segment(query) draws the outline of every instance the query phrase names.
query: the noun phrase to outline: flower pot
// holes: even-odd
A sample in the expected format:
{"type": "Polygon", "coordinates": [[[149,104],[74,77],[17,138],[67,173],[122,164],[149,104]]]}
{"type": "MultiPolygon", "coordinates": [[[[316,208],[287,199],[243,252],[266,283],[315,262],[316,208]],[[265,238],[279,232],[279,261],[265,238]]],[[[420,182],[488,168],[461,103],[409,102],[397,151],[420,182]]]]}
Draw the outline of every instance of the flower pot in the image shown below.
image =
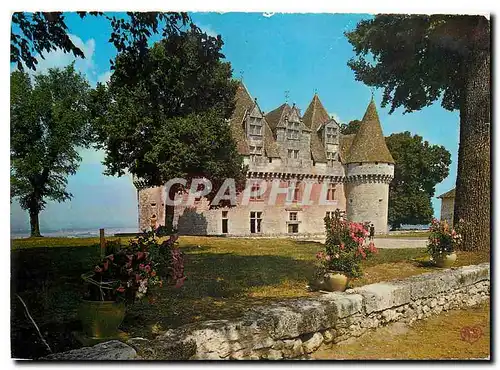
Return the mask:
{"type": "Polygon", "coordinates": [[[98,339],[111,338],[118,336],[118,328],[124,319],[125,313],[125,303],[118,303],[114,301],[94,301],[82,300],[79,312],[79,316],[82,323],[84,333],[90,337],[98,339]]]}
{"type": "Polygon", "coordinates": [[[329,272],[325,274],[324,286],[325,290],[330,291],[337,291],[341,292],[345,291],[347,284],[348,279],[346,275],[345,275],[341,272],[333,271],[335,272],[329,272]]]}
{"type": "Polygon", "coordinates": [[[454,252],[450,254],[442,254],[438,257],[434,257],[435,261],[437,267],[446,268],[450,268],[455,262],[457,258],[456,252],[455,254],[454,252]]]}

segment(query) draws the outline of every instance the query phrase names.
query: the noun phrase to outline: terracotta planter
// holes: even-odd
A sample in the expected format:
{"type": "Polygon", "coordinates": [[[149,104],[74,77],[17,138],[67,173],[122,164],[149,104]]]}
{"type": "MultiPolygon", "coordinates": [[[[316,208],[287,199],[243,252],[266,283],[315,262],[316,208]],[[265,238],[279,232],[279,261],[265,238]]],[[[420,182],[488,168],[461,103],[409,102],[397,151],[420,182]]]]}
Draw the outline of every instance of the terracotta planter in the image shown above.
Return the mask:
{"type": "Polygon", "coordinates": [[[118,328],[124,319],[125,313],[125,304],[112,301],[92,301],[82,300],[79,312],[79,316],[82,323],[83,330],[85,334],[92,338],[98,339],[111,338],[118,336],[118,328]]]}
{"type": "Polygon", "coordinates": [[[347,285],[348,279],[346,275],[345,275],[341,272],[334,271],[332,272],[328,272],[325,274],[324,285],[325,290],[330,291],[337,291],[341,292],[345,291],[347,285]]]}
{"type": "Polygon", "coordinates": [[[453,266],[457,258],[457,256],[455,252],[454,252],[450,254],[443,254],[440,256],[436,258],[434,258],[437,267],[445,268],[449,268],[453,266]]]}

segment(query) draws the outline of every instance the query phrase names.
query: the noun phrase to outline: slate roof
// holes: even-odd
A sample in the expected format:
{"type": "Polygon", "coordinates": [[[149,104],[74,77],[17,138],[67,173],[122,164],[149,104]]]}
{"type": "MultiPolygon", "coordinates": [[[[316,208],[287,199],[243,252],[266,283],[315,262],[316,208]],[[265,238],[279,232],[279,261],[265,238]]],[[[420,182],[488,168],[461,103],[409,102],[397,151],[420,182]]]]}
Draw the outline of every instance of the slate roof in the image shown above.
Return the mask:
{"type": "Polygon", "coordinates": [[[455,188],[454,188],[450,190],[449,191],[442,194],[437,197],[438,198],[442,199],[445,198],[455,198],[455,188]]]}
{"type": "Polygon", "coordinates": [[[249,155],[250,153],[249,147],[243,121],[247,112],[252,108],[255,103],[252,99],[243,83],[239,82],[237,90],[235,96],[235,108],[232,115],[230,119],[230,127],[232,135],[237,145],[237,149],[240,154],[245,155],[249,155]]]}
{"type": "Polygon", "coordinates": [[[347,135],[341,135],[339,139],[339,151],[340,161],[345,164],[349,153],[349,150],[356,135],[357,134],[351,134],[347,135]]]}
{"type": "MultiPolygon", "coordinates": [[[[230,120],[230,124],[231,132],[235,141],[236,141],[238,152],[243,155],[249,155],[250,151],[245,130],[244,121],[247,116],[253,111],[257,103],[250,95],[244,84],[240,81],[235,97],[235,109],[230,120]]],[[[267,157],[278,158],[279,156],[279,151],[268,123],[264,115],[263,124],[264,122],[264,149],[267,157]]]]}
{"type": "Polygon", "coordinates": [[[394,160],[387,147],[380,123],[374,100],[373,97],[368,106],[361,123],[360,128],[353,141],[348,154],[346,163],[355,163],[378,162],[394,164],[394,160]]]}
{"type": "Polygon", "coordinates": [[[268,122],[269,126],[273,133],[274,134],[276,134],[276,129],[278,125],[282,119],[283,114],[286,109],[288,105],[285,103],[280,106],[272,111],[267,113],[265,116],[267,122],[268,122]]]}
{"type": "Polygon", "coordinates": [[[330,118],[326,110],[320,100],[317,94],[315,94],[311,102],[306,110],[304,114],[303,119],[304,124],[312,130],[311,137],[311,154],[315,162],[322,163],[326,163],[327,161],[325,149],[320,137],[318,134],[318,128],[330,120],[330,118]]]}

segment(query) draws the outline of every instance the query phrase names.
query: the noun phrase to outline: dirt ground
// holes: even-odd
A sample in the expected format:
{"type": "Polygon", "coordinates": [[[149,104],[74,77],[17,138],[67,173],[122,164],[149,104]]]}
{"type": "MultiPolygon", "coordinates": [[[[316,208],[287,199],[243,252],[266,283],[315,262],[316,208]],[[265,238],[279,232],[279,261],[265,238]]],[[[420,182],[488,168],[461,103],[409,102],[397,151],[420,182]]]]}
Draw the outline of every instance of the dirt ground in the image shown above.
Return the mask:
{"type": "Polygon", "coordinates": [[[347,341],[328,347],[324,346],[312,355],[313,359],[331,360],[336,359],[367,359],[410,359],[414,360],[423,359],[487,359],[490,355],[490,322],[489,318],[490,308],[489,304],[485,304],[478,307],[461,310],[448,311],[428,319],[416,322],[410,327],[401,323],[397,323],[371,331],[359,338],[353,338],[347,341]]]}

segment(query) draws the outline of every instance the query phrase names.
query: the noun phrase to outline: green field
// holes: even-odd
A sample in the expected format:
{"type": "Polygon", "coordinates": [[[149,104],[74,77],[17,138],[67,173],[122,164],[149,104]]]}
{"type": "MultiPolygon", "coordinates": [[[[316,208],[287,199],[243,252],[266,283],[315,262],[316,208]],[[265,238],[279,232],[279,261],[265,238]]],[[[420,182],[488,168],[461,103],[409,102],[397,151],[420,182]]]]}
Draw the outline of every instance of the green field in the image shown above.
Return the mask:
{"type": "MultiPolygon", "coordinates": [[[[186,256],[186,273],[188,277],[182,289],[162,288],[154,306],[142,301],[128,308],[126,319],[120,328],[134,336],[150,337],[161,331],[184,324],[204,320],[236,317],[249,307],[277,300],[319,294],[308,292],[305,287],[315,270],[315,255],[323,246],[318,243],[297,241],[289,239],[241,239],[181,236],[180,245],[186,256]]],[[[99,257],[98,239],[86,238],[39,238],[13,240],[11,248],[12,270],[12,294],[11,299],[13,355],[20,357],[35,357],[47,354],[15,294],[19,294],[24,300],[47,340],[58,352],[79,346],[71,334],[71,330],[79,330],[77,311],[83,287],[80,275],[92,269],[99,257]]],[[[365,276],[351,282],[351,287],[369,283],[417,274],[432,270],[409,260],[425,256],[425,249],[386,249],[364,263],[365,276]]],[[[489,260],[489,256],[469,253],[459,253],[458,265],[471,264],[489,260]]]]}

